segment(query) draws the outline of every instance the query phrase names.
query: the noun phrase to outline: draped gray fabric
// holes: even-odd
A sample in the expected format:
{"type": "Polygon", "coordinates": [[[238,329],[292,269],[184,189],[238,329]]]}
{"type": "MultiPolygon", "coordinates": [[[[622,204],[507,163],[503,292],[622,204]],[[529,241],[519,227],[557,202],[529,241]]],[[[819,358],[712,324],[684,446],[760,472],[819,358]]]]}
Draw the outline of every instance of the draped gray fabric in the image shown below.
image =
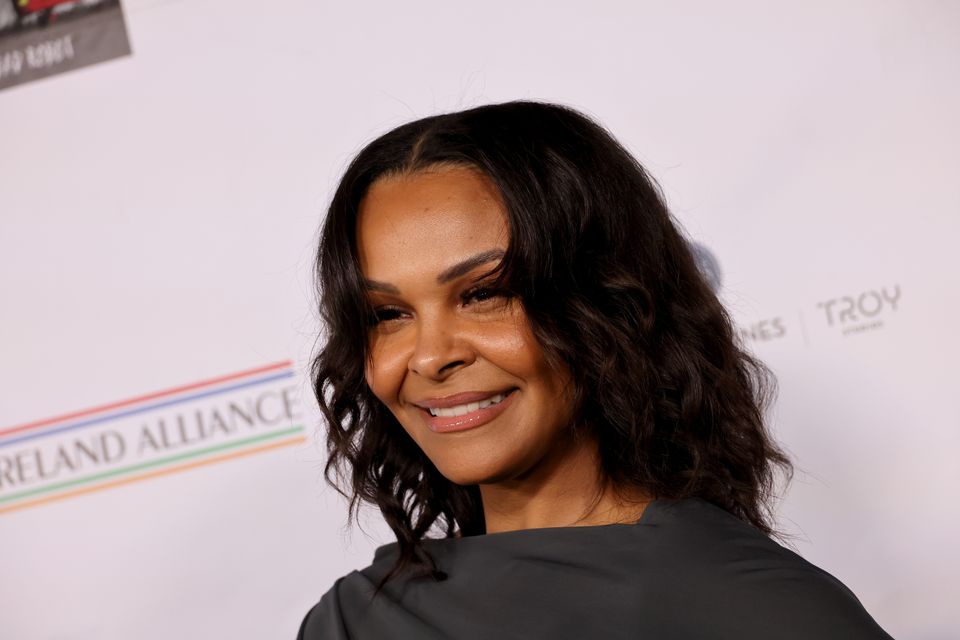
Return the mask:
{"type": "Polygon", "coordinates": [[[374,585],[389,569],[397,552],[396,542],[377,548],[372,566],[341,577],[304,619],[297,640],[464,639],[712,639],[808,639],[878,640],[890,638],[869,615],[852,592],[838,580],[725,511],[701,499],[654,500],[637,523],[523,530],[454,539],[428,540],[426,547],[449,577],[440,583],[429,578],[392,581],[372,600],[374,585]]]}

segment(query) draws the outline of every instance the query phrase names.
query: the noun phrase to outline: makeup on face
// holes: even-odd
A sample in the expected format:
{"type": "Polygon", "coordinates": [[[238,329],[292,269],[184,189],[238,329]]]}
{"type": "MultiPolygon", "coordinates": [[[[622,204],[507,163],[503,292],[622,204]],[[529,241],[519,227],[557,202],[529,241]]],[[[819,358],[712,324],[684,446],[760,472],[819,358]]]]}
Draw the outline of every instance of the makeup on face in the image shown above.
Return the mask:
{"type": "Polygon", "coordinates": [[[423,410],[426,423],[431,430],[438,433],[446,433],[479,427],[498,417],[511,405],[516,389],[493,393],[476,391],[456,394],[440,398],[428,398],[413,403],[423,410]]]}
{"type": "Polygon", "coordinates": [[[474,169],[450,167],[381,179],[372,185],[362,203],[357,224],[358,256],[373,313],[369,329],[370,346],[366,374],[368,386],[440,471],[452,481],[463,484],[497,481],[526,471],[546,454],[559,433],[569,426],[571,412],[567,389],[569,376],[548,366],[519,300],[492,286],[492,274],[508,247],[509,233],[506,212],[501,197],[490,179],[474,169]]]}

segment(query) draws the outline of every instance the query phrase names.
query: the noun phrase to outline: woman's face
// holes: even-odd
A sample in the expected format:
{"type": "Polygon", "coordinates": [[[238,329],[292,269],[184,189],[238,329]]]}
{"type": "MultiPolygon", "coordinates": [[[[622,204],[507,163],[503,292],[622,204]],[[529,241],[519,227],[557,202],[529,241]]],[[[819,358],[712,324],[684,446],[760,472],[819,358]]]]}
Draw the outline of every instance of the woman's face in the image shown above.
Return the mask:
{"type": "Polygon", "coordinates": [[[375,315],[369,331],[371,348],[366,370],[366,382],[444,476],[460,485],[497,483],[523,477],[544,461],[570,425],[571,406],[567,372],[551,369],[531,331],[520,301],[490,288],[492,277],[481,277],[498,264],[509,242],[505,210],[497,189],[485,175],[467,168],[441,168],[382,179],[373,184],[361,205],[357,230],[359,261],[375,315]]]}

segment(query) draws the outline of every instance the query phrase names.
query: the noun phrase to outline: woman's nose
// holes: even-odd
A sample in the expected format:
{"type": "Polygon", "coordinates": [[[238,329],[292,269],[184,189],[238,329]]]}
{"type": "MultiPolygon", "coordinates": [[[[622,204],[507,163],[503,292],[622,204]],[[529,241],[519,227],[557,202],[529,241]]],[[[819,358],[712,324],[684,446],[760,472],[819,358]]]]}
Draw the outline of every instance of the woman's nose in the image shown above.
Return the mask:
{"type": "Polygon", "coordinates": [[[416,342],[408,364],[408,369],[426,378],[441,380],[463,367],[467,366],[475,360],[475,354],[471,345],[464,337],[456,321],[446,316],[431,318],[420,318],[417,328],[416,342]]]}

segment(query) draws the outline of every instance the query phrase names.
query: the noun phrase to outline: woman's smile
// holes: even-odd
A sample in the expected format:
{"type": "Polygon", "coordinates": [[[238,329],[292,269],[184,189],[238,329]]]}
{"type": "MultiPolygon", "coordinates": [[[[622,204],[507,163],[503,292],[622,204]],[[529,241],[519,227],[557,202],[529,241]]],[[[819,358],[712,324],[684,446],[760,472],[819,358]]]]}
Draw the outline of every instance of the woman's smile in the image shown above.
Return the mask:
{"type": "Polygon", "coordinates": [[[414,403],[422,411],[426,426],[436,433],[446,433],[467,430],[487,424],[504,413],[511,404],[516,390],[511,389],[504,392],[488,393],[479,392],[463,393],[443,398],[430,399],[414,403]]]}

